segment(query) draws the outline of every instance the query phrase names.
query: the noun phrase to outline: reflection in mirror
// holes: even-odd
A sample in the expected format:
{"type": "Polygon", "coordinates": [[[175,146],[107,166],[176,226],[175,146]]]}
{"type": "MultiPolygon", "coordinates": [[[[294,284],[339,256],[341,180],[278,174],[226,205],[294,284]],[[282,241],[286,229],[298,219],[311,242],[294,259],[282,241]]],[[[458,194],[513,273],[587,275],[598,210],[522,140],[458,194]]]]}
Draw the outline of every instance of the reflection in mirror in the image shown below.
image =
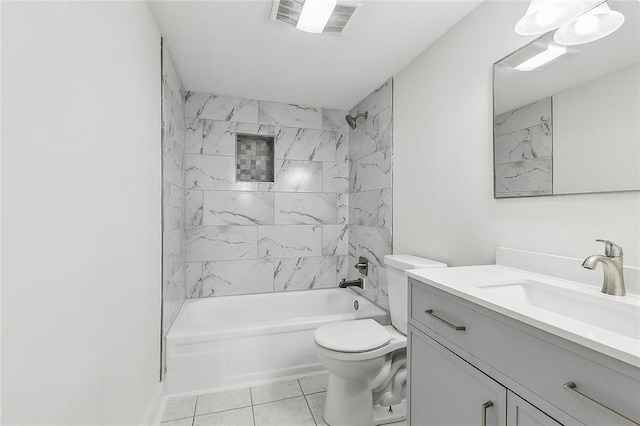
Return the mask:
{"type": "Polygon", "coordinates": [[[606,3],[611,9],[622,13],[625,18],[624,24],[613,34],[591,43],[568,46],[559,45],[553,40],[554,33],[547,34],[494,64],[494,181],[496,198],[618,191],[640,190],[640,1],[611,0],[606,3]]]}

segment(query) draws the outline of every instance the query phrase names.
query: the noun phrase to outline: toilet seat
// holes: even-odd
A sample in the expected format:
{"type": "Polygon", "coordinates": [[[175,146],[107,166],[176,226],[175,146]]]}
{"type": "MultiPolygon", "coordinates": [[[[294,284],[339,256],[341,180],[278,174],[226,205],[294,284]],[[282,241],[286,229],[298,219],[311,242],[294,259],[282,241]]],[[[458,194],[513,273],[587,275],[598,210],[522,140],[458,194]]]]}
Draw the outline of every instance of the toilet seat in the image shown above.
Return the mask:
{"type": "Polygon", "coordinates": [[[326,325],[318,328],[313,336],[317,336],[319,330],[330,325],[343,323],[350,323],[362,321],[371,321],[375,323],[373,326],[386,331],[390,337],[387,343],[372,349],[358,352],[348,352],[329,349],[320,344],[316,338],[316,350],[326,357],[337,360],[352,361],[357,361],[370,360],[375,358],[384,356],[399,349],[406,348],[407,344],[407,337],[392,326],[382,326],[373,320],[358,320],[354,321],[343,321],[326,325]]]}
{"type": "Polygon", "coordinates": [[[340,321],[328,324],[320,327],[315,331],[314,336],[315,342],[322,347],[334,351],[352,353],[364,352],[379,348],[388,344],[391,339],[391,335],[385,328],[375,321],[371,319],[360,320],[340,321]]]}

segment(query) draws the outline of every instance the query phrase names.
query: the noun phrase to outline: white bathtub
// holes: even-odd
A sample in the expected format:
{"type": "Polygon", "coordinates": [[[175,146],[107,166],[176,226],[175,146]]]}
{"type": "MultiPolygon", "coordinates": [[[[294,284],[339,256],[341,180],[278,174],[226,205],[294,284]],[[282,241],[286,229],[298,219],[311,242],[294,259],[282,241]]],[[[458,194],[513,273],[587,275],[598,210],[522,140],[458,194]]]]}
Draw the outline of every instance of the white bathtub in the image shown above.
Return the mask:
{"type": "Polygon", "coordinates": [[[189,393],[200,390],[213,390],[253,384],[270,379],[308,373],[323,369],[315,353],[313,334],[316,328],[333,321],[368,318],[372,318],[384,325],[388,325],[388,313],[350,289],[328,289],[232,296],[186,300],[167,335],[165,390],[167,394],[189,393]]]}

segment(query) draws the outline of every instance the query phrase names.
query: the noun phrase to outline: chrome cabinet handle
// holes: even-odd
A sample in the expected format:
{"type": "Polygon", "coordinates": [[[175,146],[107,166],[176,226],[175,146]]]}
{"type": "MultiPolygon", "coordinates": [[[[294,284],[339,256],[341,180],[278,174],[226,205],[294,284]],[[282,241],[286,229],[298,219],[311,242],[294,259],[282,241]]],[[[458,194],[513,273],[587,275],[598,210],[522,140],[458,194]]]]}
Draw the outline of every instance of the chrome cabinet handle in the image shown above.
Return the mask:
{"type": "Polygon", "coordinates": [[[487,409],[493,406],[494,405],[492,401],[488,401],[483,404],[482,405],[482,426],[486,426],[486,419],[487,409]]]}
{"type": "Polygon", "coordinates": [[[432,316],[440,321],[444,323],[451,328],[457,331],[462,331],[466,330],[466,326],[457,326],[451,323],[436,315],[433,311],[433,309],[429,309],[425,311],[425,313],[432,316]]]}
{"type": "Polygon", "coordinates": [[[564,384],[563,386],[565,389],[581,399],[590,403],[603,411],[628,423],[634,425],[640,426],[640,424],[634,421],[612,409],[606,406],[586,395],[580,392],[576,388],[576,384],[570,381],[564,384]]]}

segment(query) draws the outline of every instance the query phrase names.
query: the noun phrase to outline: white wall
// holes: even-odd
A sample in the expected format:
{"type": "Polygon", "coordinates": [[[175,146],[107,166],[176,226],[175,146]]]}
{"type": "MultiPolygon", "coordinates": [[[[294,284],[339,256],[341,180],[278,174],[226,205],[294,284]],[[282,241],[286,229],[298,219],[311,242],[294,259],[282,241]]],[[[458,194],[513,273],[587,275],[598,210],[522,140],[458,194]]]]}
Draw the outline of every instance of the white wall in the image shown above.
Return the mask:
{"type": "Polygon", "coordinates": [[[160,37],[145,2],[108,3],[6,2],[2,4],[2,143],[3,247],[2,294],[2,424],[132,424],[140,422],[159,379],[161,238],[160,197],[161,192],[160,125],[160,37]]]}
{"type": "Polygon", "coordinates": [[[568,89],[553,96],[553,193],[587,192],[604,191],[615,189],[640,189],[640,65],[634,65],[616,72],[568,89]]]}
{"type": "Polygon", "coordinates": [[[398,74],[394,80],[394,252],[422,255],[444,261],[453,266],[494,263],[496,245],[580,257],[602,252],[602,245],[593,241],[597,237],[611,239],[623,246],[626,264],[639,266],[640,214],[640,192],[493,200],[492,129],[492,64],[528,41],[513,32],[514,23],[525,13],[527,2],[499,2],[488,1],[476,9],[398,74]]]}

